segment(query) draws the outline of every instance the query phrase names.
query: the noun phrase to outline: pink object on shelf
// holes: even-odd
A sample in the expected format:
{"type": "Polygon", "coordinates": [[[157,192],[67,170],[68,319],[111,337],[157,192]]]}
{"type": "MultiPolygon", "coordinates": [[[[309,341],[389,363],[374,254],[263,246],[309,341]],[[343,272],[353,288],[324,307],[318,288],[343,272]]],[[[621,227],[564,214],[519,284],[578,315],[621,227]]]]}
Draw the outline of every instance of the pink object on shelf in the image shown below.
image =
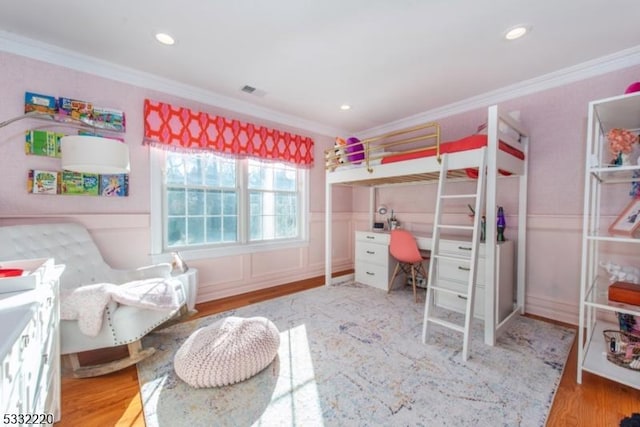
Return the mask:
{"type": "Polygon", "coordinates": [[[0,269],[0,277],[10,277],[21,276],[24,270],[20,269],[0,269]]]}
{"type": "Polygon", "coordinates": [[[633,93],[636,92],[640,91],[640,80],[639,82],[635,82],[628,86],[626,90],[625,89],[625,94],[633,93]]]}

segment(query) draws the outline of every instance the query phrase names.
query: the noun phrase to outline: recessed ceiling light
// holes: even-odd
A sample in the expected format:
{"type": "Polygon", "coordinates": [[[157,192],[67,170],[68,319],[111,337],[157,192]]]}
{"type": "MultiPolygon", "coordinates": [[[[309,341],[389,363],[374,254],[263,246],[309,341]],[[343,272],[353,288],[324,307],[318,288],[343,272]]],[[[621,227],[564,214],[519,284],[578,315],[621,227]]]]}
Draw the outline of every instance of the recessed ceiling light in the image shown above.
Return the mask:
{"type": "Polygon", "coordinates": [[[344,111],[352,109],[351,108],[351,106],[347,104],[344,104],[340,106],[340,109],[344,111]]]}
{"type": "Polygon", "coordinates": [[[522,37],[523,36],[529,31],[529,27],[528,27],[524,25],[520,25],[513,27],[506,32],[504,36],[506,40],[515,40],[522,37]]]}
{"type": "Polygon", "coordinates": [[[157,41],[165,45],[171,45],[175,44],[175,40],[170,34],[160,32],[155,34],[155,37],[157,41]]]}

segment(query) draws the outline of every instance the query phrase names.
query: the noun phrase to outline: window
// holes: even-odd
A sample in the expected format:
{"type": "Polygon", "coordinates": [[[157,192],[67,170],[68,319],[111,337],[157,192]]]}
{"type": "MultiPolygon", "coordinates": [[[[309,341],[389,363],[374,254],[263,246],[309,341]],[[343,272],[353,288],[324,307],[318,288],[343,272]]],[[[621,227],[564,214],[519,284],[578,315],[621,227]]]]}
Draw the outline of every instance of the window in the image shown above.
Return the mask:
{"type": "Polygon", "coordinates": [[[265,162],[252,159],[237,159],[206,153],[189,153],[155,150],[156,160],[152,160],[152,171],[155,163],[163,173],[152,174],[152,187],[161,189],[156,197],[152,199],[153,211],[152,225],[154,253],[197,250],[208,251],[207,256],[215,255],[216,249],[222,254],[247,251],[260,247],[269,248],[303,242],[306,237],[306,201],[307,175],[305,170],[281,163],[265,162]],[[160,233],[162,240],[157,238],[160,233]]]}
{"type": "Polygon", "coordinates": [[[256,241],[297,237],[298,229],[298,205],[297,176],[295,168],[278,164],[271,164],[263,163],[253,160],[248,160],[249,218],[249,241],[256,241]]]}

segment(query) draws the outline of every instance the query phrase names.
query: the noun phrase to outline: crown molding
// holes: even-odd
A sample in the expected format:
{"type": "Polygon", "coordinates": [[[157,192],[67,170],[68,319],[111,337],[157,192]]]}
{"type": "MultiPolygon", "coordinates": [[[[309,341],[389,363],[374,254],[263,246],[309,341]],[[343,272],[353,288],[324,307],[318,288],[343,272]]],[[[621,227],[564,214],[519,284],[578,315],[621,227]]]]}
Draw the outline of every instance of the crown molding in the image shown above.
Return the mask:
{"type": "Polygon", "coordinates": [[[344,130],[258,106],[254,104],[222,95],[196,87],[119,65],[55,46],[0,30],[0,51],[18,55],[106,78],[112,80],[176,96],[239,113],[328,136],[344,134],[344,130]]]}
{"type": "MultiPolygon", "coordinates": [[[[109,62],[3,31],[0,31],[0,51],[4,51],[136,86],[161,92],[262,119],[328,136],[340,135],[352,132],[282,113],[246,102],[130,68],[117,65],[109,62]]],[[[424,122],[433,121],[505,101],[640,64],[640,45],[573,66],[440,107],[423,112],[383,125],[355,132],[363,138],[413,126],[424,122]]]]}
{"type": "Polygon", "coordinates": [[[419,124],[437,120],[476,109],[485,107],[512,99],[586,79],[640,64],[640,45],[634,47],[550,73],[476,96],[420,113],[379,126],[356,133],[364,138],[414,126],[419,124]]]}

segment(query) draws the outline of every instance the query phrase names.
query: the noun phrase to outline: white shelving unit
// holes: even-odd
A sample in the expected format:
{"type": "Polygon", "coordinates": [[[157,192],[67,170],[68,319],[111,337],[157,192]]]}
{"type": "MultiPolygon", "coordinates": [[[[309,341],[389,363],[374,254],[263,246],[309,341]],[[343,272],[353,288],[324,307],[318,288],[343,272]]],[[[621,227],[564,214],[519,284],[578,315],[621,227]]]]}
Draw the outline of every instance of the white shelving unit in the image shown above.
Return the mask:
{"type": "MultiPolygon", "coordinates": [[[[582,263],[580,296],[579,343],[577,374],[577,382],[582,383],[583,370],[640,390],[640,372],[619,366],[607,360],[603,331],[609,329],[620,330],[615,317],[616,312],[631,314],[640,317],[640,307],[616,303],[608,300],[609,279],[606,272],[598,263],[614,259],[616,255],[626,254],[627,265],[630,258],[634,267],[640,267],[640,238],[612,235],[608,232],[609,220],[602,220],[601,209],[606,203],[611,203],[612,195],[628,194],[635,171],[640,169],[634,157],[630,166],[610,166],[611,156],[607,149],[606,133],[612,128],[622,128],[636,132],[640,131],[640,92],[591,102],[588,111],[587,150],[586,160],[582,263]]],[[[618,208],[622,210],[631,199],[620,199],[618,208]]],[[[636,146],[635,158],[640,154],[636,146]]]]}

